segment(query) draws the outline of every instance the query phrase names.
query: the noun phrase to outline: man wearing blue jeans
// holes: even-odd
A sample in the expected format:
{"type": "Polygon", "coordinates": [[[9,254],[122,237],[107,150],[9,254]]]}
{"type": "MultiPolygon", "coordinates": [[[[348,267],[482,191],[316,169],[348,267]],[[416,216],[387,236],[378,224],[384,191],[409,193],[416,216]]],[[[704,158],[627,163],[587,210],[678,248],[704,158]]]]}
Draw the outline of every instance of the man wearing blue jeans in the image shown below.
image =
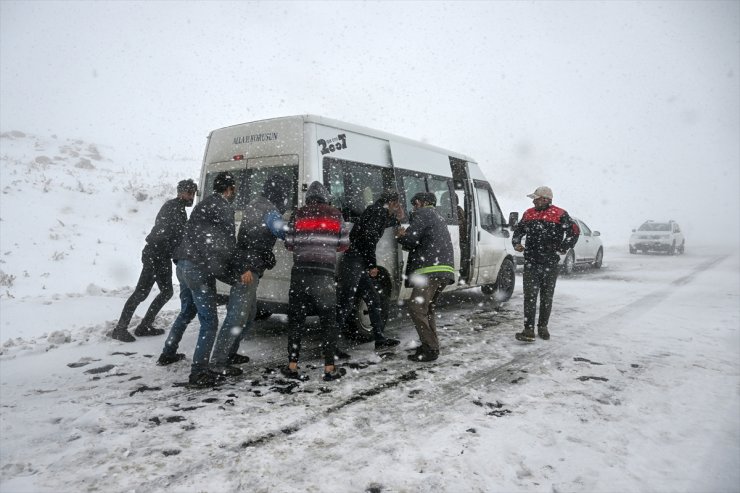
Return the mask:
{"type": "Polygon", "coordinates": [[[158,361],[160,365],[171,364],[184,358],[184,354],[176,353],[179,343],[188,324],[197,314],[201,325],[193,357],[189,385],[197,387],[213,386],[217,381],[217,375],[209,370],[210,355],[218,329],[216,285],[216,279],[227,278],[228,264],[234,251],[235,241],[234,211],[230,204],[236,193],[236,181],[228,171],[216,175],[213,186],[213,192],[195,207],[186,225],[184,237],[173,258],[177,264],[176,271],[180,286],[181,312],[173,324],[158,361]]]}
{"type": "Polygon", "coordinates": [[[183,359],[185,355],[176,352],[183,335],[190,322],[198,315],[201,326],[193,357],[192,373],[200,374],[208,370],[210,353],[210,349],[213,345],[218,326],[217,311],[217,303],[215,277],[208,275],[194,263],[186,259],[178,260],[176,268],[176,275],[180,285],[181,311],[171,328],[158,363],[163,366],[183,359]]]}
{"type": "Polygon", "coordinates": [[[217,338],[211,359],[211,369],[221,374],[230,375],[240,374],[241,370],[232,366],[247,363],[249,358],[238,353],[239,345],[255,318],[259,282],[265,270],[272,269],[276,262],[273,248],[277,239],[285,240],[285,222],[282,217],[289,205],[294,187],[291,180],[278,174],[268,176],[262,188],[262,193],[250,202],[245,209],[237,238],[237,246],[232,263],[232,269],[239,278],[234,280],[230,293],[226,316],[217,338]]]}

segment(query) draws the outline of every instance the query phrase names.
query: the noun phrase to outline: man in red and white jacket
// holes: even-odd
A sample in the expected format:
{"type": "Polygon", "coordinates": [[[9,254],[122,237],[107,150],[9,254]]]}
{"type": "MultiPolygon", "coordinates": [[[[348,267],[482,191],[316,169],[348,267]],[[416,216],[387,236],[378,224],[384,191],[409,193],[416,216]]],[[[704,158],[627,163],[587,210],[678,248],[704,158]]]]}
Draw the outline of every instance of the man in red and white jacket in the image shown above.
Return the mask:
{"type": "Polygon", "coordinates": [[[576,245],[580,233],[577,223],[573,221],[565,210],[552,205],[553,193],[549,187],[541,186],[527,196],[533,199],[534,207],[525,211],[520,222],[515,226],[511,243],[518,252],[524,251],[525,260],[523,278],[524,306],[524,331],[515,334],[517,340],[528,342],[535,342],[534,328],[538,293],[540,298],[540,313],[537,321],[538,335],[546,341],[550,338],[548,325],[559,267],[560,256],[576,245]],[[526,235],[526,248],[520,243],[526,235]]]}

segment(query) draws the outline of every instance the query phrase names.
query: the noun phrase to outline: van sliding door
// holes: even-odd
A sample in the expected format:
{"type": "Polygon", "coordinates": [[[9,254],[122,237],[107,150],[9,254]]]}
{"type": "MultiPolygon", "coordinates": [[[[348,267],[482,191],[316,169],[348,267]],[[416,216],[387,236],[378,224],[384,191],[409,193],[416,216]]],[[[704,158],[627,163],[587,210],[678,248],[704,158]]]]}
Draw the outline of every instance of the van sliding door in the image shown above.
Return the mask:
{"type": "Polygon", "coordinates": [[[470,285],[474,285],[477,280],[477,271],[475,262],[477,242],[471,240],[476,224],[477,217],[474,213],[473,188],[466,161],[450,157],[455,197],[457,199],[456,208],[459,226],[460,264],[460,278],[470,285]]]}

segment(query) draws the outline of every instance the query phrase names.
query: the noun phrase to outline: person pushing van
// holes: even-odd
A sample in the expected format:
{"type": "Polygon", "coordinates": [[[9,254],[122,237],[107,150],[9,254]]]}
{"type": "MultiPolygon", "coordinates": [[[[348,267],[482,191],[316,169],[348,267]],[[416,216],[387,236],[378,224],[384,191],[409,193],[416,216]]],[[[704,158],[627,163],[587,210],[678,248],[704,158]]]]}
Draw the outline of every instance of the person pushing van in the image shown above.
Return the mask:
{"type": "Polygon", "coordinates": [[[324,381],[331,381],[341,378],[347,371],[343,368],[338,368],[335,363],[338,334],[336,319],[336,278],[337,252],[345,251],[349,243],[349,236],[340,211],[329,204],[329,194],[321,182],[315,181],[308,188],[305,198],[305,205],[296,211],[290,223],[285,242],[286,248],[293,252],[293,264],[291,275],[289,297],[288,322],[289,326],[288,347],[289,365],[281,369],[282,374],[288,378],[303,380],[308,379],[298,371],[303,325],[310,312],[315,312],[319,317],[323,335],[322,348],[324,356],[324,381]]]}
{"type": "Polygon", "coordinates": [[[350,247],[343,255],[339,266],[337,300],[338,325],[340,332],[345,329],[355,305],[355,297],[361,297],[367,305],[375,341],[375,349],[389,348],[400,344],[399,340],[386,337],[384,333],[384,322],[381,309],[381,300],[371,278],[377,279],[379,271],[376,261],[376,252],[377,244],[386,228],[399,225],[399,218],[402,214],[398,192],[391,190],[382,193],[378,199],[364,210],[360,218],[354,225],[350,233],[350,247]]]}
{"type": "Polygon", "coordinates": [[[265,271],[274,268],[276,261],[273,248],[277,239],[285,240],[286,224],[282,217],[287,209],[292,188],[292,181],[286,177],[276,174],[268,176],[262,188],[262,193],[248,203],[245,209],[237,237],[237,246],[232,260],[233,282],[230,292],[226,316],[217,338],[211,358],[211,369],[223,375],[237,375],[242,373],[241,369],[231,366],[247,363],[249,358],[238,353],[239,346],[255,318],[257,305],[257,292],[260,281],[265,271]]]}
{"type": "Polygon", "coordinates": [[[436,197],[433,193],[419,192],[412,197],[411,203],[414,209],[408,229],[399,228],[396,234],[399,243],[404,249],[409,251],[405,279],[406,286],[413,288],[409,303],[409,311],[420,339],[421,344],[414,354],[408,356],[408,360],[420,362],[433,361],[438,358],[440,347],[436,327],[435,303],[439,296],[446,286],[454,283],[454,250],[450,235],[444,220],[435,209],[436,197]]]}
{"type": "Polygon", "coordinates": [[[181,311],[171,328],[158,361],[158,365],[168,365],[183,359],[185,355],[176,351],[188,325],[197,314],[200,322],[200,328],[193,356],[189,384],[195,387],[208,387],[217,383],[217,375],[209,370],[209,362],[218,327],[216,279],[227,279],[229,262],[234,252],[235,242],[235,232],[234,209],[230,206],[236,194],[236,180],[230,172],[221,172],[214,178],[213,192],[195,207],[186,225],[184,237],[174,256],[177,277],[180,282],[181,311]]]}
{"type": "Polygon", "coordinates": [[[192,206],[197,189],[196,183],[191,179],[178,182],[176,198],[167,201],[161,208],[156,217],[154,226],[146,239],[146,245],[141,253],[142,270],[133,294],[126,301],[116,327],[110,334],[111,338],[124,342],[134,342],[135,338],[128,331],[128,326],[137,307],[148,297],[155,282],[160,292],[151,303],[145,315],[133,333],[137,336],[154,336],[163,334],[165,330],[154,328],[152,325],[158,313],[173,295],[172,276],[172,255],[182,239],[187,219],[185,208],[192,206]]]}

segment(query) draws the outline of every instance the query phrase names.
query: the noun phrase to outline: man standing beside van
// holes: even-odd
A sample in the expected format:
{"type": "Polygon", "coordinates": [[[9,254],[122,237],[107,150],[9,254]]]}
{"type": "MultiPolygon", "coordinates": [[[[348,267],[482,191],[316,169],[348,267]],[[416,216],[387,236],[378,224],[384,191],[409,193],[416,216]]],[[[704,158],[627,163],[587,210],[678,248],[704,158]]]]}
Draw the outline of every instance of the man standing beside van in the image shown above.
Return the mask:
{"type": "Polygon", "coordinates": [[[157,314],[173,295],[172,276],[172,255],[182,239],[187,219],[185,208],[192,206],[197,189],[196,183],[192,179],[180,181],[177,186],[177,196],[164,204],[156,216],[155,224],[146,239],[146,245],[141,253],[142,270],[134,291],[125,304],[115,329],[111,332],[110,337],[123,342],[132,342],[136,339],[126,330],[137,307],[148,297],[155,282],[159,289],[159,293],[151,303],[144,317],[133,333],[137,336],[154,336],[164,334],[164,329],[156,329],[152,325],[157,314]]]}
{"type": "Polygon", "coordinates": [[[419,192],[413,196],[411,203],[414,209],[408,229],[400,228],[397,232],[397,239],[404,249],[409,251],[407,262],[405,283],[407,287],[413,287],[409,304],[409,310],[421,342],[415,353],[408,356],[409,360],[419,362],[435,361],[438,357],[440,348],[436,327],[435,303],[439,296],[447,285],[454,283],[454,252],[450,234],[444,220],[435,209],[436,197],[433,193],[419,192]]]}
{"type": "Polygon", "coordinates": [[[184,237],[174,256],[177,277],[180,282],[181,311],[171,329],[158,361],[158,365],[168,365],[184,358],[184,354],[176,351],[189,322],[197,315],[200,322],[200,329],[194,352],[189,383],[193,387],[212,387],[217,381],[217,375],[209,370],[209,360],[218,328],[216,279],[227,279],[228,264],[233,254],[235,243],[235,232],[234,211],[230,205],[236,194],[236,180],[230,172],[221,172],[214,179],[213,192],[195,207],[186,225],[184,237]]]}
{"type": "Polygon", "coordinates": [[[345,369],[336,367],[335,360],[338,335],[336,319],[336,284],[335,280],[337,260],[336,253],[348,249],[349,235],[345,228],[341,212],[329,204],[329,194],[320,182],[314,181],[308,188],[305,198],[305,205],[296,211],[291,221],[285,243],[286,248],[294,253],[289,294],[288,322],[289,326],[288,348],[289,364],[280,371],[288,378],[303,380],[308,379],[298,371],[303,325],[309,313],[318,314],[323,332],[322,348],[324,357],[324,381],[332,381],[340,378],[346,373],[345,369]]]}
{"type": "Polygon", "coordinates": [[[365,209],[360,218],[354,225],[350,233],[350,247],[344,254],[339,266],[337,303],[338,309],[338,326],[341,333],[346,326],[354,308],[356,297],[361,297],[367,305],[375,341],[375,349],[389,348],[398,345],[401,341],[384,336],[385,325],[381,309],[381,300],[371,278],[377,278],[379,271],[376,261],[376,252],[377,244],[386,228],[399,225],[398,217],[401,213],[398,191],[391,190],[383,192],[377,201],[365,209]]]}
{"type": "Polygon", "coordinates": [[[238,354],[239,345],[255,318],[257,305],[257,291],[260,280],[266,270],[272,269],[276,263],[273,248],[277,239],[285,240],[286,226],[282,216],[286,211],[293,185],[290,179],[276,174],[268,177],[263,186],[262,192],[246,206],[237,237],[237,246],[232,262],[233,270],[239,278],[234,280],[230,292],[226,316],[217,338],[211,358],[212,370],[220,373],[231,374],[237,373],[229,366],[248,363],[249,357],[238,354]]]}
{"type": "Polygon", "coordinates": [[[576,245],[580,232],[578,227],[565,210],[552,205],[553,193],[549,187],[541,186],[527,196],[533,200],[534,207],[525,211],[520,222],[513,229],[512,243],[516,251],[524,253],[523,289],[524,297],[524,331],[514,334],[517,340],[525,342],[535,342],[534,330],[538,293],[540,300],[539,318],[537,322],[538,334],[543,340],[549,340],[550,336],[548,326],[556,282],[558,276],[560,256],[576,245]],[[520,243],[526,235],[526,247],[520,243]]]}

